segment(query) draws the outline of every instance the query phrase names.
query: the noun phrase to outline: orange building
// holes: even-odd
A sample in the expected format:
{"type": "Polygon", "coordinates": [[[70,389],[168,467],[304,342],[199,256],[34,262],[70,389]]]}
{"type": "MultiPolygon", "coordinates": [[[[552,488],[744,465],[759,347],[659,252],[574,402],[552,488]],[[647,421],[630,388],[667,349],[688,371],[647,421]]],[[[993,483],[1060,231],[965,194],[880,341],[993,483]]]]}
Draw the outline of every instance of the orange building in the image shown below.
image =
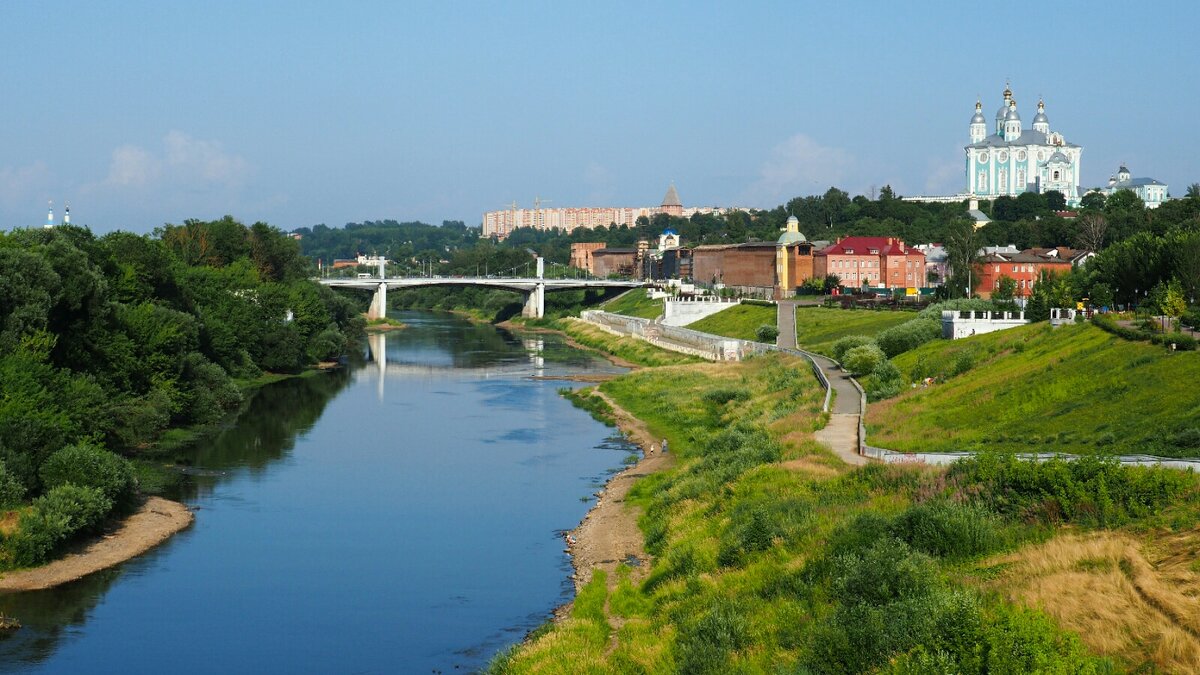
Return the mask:
{"type": "Polygon", "coordinates": [[[975,286],[975,293],[985,299],[991,298],[993,292],[999,288],[1001,278],[1006,277],[1013,279],[1016,283],[1015,297],[1020,298],[1029,297],[1035,284],[1044,270],[1056,274],[1063,274],[1072,270],[1072,261],[1070,257],[1064,258],[1036,253],[1034,248],[1015,254],[994,253],[984,256],[975,267],[978,281],[975,286]]]}
{"type": "Polygon", "coordinates": [[[846,237],[814,254],[813,274],[818,277],[836,275],[844,287],[853,288],[868,286],[878,288],[912,288],[925,286],[925,257],[923,252],[907,245],[900,239],[888,237],[846,237]]]}

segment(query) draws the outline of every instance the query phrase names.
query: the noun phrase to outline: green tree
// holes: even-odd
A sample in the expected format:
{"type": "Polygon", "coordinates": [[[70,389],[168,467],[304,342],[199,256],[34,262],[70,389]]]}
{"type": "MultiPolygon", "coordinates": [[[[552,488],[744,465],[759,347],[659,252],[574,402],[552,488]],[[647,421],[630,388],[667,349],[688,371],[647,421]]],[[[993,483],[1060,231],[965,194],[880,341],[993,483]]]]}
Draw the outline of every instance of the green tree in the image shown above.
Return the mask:
{"type": "Polygon", "coordinates": [[[1006,275],[1002,275],[998,281],[998,286],[993,291],[991,295],[991,299],[996,305],[998,309],[1009,310],[1016,307],[1014,301],[1017,289],[1017,281],[1006,275]]]}
{"type": "Polygon", "coordinates": [[[949,226],[945,243],[950,279],[948,285],[950,289],[950,297],[969,297],[973,292],[973,287],[978,278],[973,271],[981,247],[979,234],[971,221],[964,219],[957,219],[949,226]]]}
{"type": "Polygon", "coordinates": [[[1044,193],[1046,208],[1051,211],[1061,211],[1066,209],[1067,205],[1065,196],[1061,191],[1055,190],[1050,190],[1044,193]]]}
{"type": "Polygon", "coordinates": [[[1106,195],[1100,192],[1088,192],[1081,198],[1080,203],[1081,208],[1085,210],[1104,210],[1107,198],[1106,195]]]}

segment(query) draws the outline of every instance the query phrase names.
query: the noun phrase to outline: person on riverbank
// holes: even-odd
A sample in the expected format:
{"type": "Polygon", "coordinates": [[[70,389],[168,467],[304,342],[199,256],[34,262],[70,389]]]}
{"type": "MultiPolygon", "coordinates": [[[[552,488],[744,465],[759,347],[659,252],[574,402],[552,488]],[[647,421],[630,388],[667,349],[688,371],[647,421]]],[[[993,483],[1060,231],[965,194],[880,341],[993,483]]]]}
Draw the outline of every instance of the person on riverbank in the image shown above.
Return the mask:
{"type": "Polygon", "coordinates": [[[665,455],[668,451],[668,443],[667,439],[664,438],[661,444],[661,453],[665,455]]]}

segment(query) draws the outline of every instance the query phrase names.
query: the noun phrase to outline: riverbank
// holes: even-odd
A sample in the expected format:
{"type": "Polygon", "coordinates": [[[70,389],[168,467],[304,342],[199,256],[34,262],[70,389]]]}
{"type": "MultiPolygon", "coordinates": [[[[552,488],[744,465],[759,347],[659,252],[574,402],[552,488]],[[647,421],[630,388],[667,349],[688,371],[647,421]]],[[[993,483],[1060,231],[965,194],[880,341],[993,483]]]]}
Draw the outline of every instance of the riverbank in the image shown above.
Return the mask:
{"type": "Polygon", "coordinates": [[[583,344],[576,340],[569,334],[562,330],[540,327],[536,327],[515,323],[510,320],[506,320],[495,325],[506,330],[526,332],[538,334],[552,334],[560,336],[568,346],[583,351],[603,357],[614,365],[632,370],[639,369],[643,366],[620,357],[602,349],[583,344]]]}
{"type": "Polygon", "coordinates": [[[40,567],[0,574],[0,592],[43,590],[76,580],[93,573],[127,561],[155,547],[176,533],[188,527],[194,521],[194,515],[184,504],[152,496],[132,515],[125,519],[112,531],[104,534],[93,540],[77,552],[71,553],[40,567]]]}
{"type": "Polygon", "coordinates": [[[661,441],[655,439],[644,423],[619,405],[612,398],[594,389],[590,394],[604,401],[611,409],[611,415],[617,426],[628,438],[642,449],[643,456],[639,461],[610,478],[582,522],[569,534],[568,547],[574,569],[573,579],[577,593],[592,580],[597,570],[603,570],[611,588],[618,582],[617,568],[624,563],[633,569],[632,579],[639,581],[649,572],[651,560],[645,550],[644,537],[638,525],[640,510],[626,502],[626,498],[635,481],[674,466],[674,455],[661,453],[661,441]]]}

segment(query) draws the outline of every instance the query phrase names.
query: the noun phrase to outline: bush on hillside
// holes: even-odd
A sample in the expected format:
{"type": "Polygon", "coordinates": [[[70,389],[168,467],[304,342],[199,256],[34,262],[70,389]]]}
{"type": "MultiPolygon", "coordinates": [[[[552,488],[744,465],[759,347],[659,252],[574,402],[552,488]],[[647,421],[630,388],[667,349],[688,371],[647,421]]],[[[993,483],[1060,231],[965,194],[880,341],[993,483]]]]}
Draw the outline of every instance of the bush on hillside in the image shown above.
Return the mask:
{"type": "Polygon", "coordinates": [[[1102,527],[1116,526],[1134,519],[1157,513],[1186,491],[1196,489],[1196,475],[1158,467],[1121,466],[1115,458],[1084,456],[1071,461],[1056,458],[1043,462],[1025,461],[1012,454],[981,453],[956,462],[950,470],[949,477],[962,483],[979,485],[976,500],[1003,515],[1053,522],[1071,522],[1102,527]]]}
{"type": "Polygon", "coordinates": [[[936,319],[918,318],[885,330],[876,335],[875,341],[888,357],[892,358],[902,353],[913,349],[927,342],[940,338],[942,334],[941,321],[936,319]]]}
{"type": "Polygon", "coordinates": [[[48,490],[68,484],[100,490],[106,499],[114,503],[124,503],[131,498],[136,486],[132,469],[128,461],[107,450],[86,442],[65,446],[50,456],[42,465],[39,472],[44,488],[48,490]]]}
{"type": "Polygon", "coordinates": [[[846,353],[842,362],[847,371],[855,375],[865,375],[871,373],[886,360],[886,356],[880,348],[872,343],[851,349],[846,353]]]}
{"type": "Polygon", "coordinates": [[[771,344],[775,344],[777,338],[779,334],[779,330],[776,326],[764,324],[757,328],[755,333],[758,340],[760,342],[771,344]]]}
{"type": "Polygon", "coordinates": [[[853,348],[865,345],[875,345],[874,339],[868,336],[862,335],[849,335],[841,338],[835,341],[831,349],[833,357],[836,361],[842,361],[846,353],[853,348]]]}
{"type": "Polygon", "coordinates": [[[863,385],[870,401],[882,400],[896,396],[904,389],[905,383],[900,371],[891,361],[885,360],[878,365],[870,374],[870,378],[863,385]]]}
{"type": "Polygon", "coordinates": [[[919,318],[940,320],[942,311],[950,310],[959,311],[993,311],[997,309],[994,303],[989,300],[974,298],[964,298],[960,299],[950,300],[931,304],[918,314],[919,318]]]}
{"type": "Polygon", "coordinates": [[[932,502],[914,506],[902,513],[896,520],[892,528],[893,534],[919,551],[941,558],[964,559],[989,553],[999,548],[1002,543],[996,516],[978,505],[962,505],[949,502],[932,502]]]}
{"type": "Polygon", "coordinates": [[[55,550],[74,535],[95,530],[112,508],[112,502],[97,488],[65,484],[54,488],[35,500],[32,509],[22,514],[18,523],[18,531],[3,542],[13,564],[21,567],[38,565],[46,562],[55,550]]]}

